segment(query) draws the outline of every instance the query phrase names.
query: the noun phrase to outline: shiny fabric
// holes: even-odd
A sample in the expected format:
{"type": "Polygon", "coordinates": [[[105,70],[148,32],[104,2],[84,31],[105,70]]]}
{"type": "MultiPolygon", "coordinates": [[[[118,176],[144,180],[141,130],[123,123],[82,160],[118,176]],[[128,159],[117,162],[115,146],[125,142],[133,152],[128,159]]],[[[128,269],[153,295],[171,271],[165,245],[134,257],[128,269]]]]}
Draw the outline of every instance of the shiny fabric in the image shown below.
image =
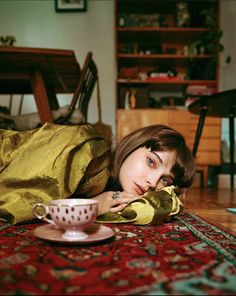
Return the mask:
{"type": "Polygon", "coordinates": [[[109,165],[109,147],[104,139],[98,135],[94,128],[90,125],[76,126],[66,126],[46,123],[42,128],[29,131],[18,132],[6,130],[0,130],[0,218],[14,224],[21,222],[26,222],[35,218],[32,213],[32,208],[35,203],[42,202],[47,203],[53,199],[67,198],[76,193],[79,193],[81,197],[89,197],[101,193],[104,189],[110,175],[108,167],[109,165]]]}
{"type": "MultiPolygon", "coordinates": [[[[35,218],[32,213],[32,208],[34,204],[40,202],[47,203],[53,199],[68,198],[72,196],[77,197],[89,198],[102,192],[106,185],[110,175],[109,168],[109,147],[104,139],[98,135],[95,129],[91,125],[75,126],[66,126],[47,123],[41,128],[30,131],[18,132],[6,130],[0,130],[0,218],[12,224],[27,222],[35,218]]],[[[130,223],[140,225],[144,225],[148,224],[157,225],[164,223],[169,216],[180,212],[182,208],[182,204],[175,194],[173,185],[161,191],[155,192],[148,192],[137,200],[131,203],[120,213],[107,213],[98,217],[96,222],[107,223],[130,223]]]]}
{"type": "Polygon", "coordinates": [[[151,191],[146,193],[141,197],[139,199],[132,202],[121,212],[117,213],[109,212],[102,215],[97,218],[97,222],[106,223],[129,223],[137,225],[148,225],[146,224],[155,225],[160,225],[167,221],[169,217],[177,214],[181,212],[183,208],[183,204],[177,196],[175,192],[175,186],[168,186],[159,191],[151,191]]]}

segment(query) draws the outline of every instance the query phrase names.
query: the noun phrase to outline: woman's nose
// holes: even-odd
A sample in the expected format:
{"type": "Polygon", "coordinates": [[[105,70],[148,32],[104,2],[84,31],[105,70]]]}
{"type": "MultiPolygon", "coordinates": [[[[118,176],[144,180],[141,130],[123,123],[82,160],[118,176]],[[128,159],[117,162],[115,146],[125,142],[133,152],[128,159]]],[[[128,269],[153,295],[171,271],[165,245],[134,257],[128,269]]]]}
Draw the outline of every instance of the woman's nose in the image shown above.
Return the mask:
{"type": "Polygon", "coordinates": [[[148,177],[146,182],[149,188],[150,189],[155,190],[157,188],[159,181],[159,177],[155,176],[150,176],[148,177]]]}

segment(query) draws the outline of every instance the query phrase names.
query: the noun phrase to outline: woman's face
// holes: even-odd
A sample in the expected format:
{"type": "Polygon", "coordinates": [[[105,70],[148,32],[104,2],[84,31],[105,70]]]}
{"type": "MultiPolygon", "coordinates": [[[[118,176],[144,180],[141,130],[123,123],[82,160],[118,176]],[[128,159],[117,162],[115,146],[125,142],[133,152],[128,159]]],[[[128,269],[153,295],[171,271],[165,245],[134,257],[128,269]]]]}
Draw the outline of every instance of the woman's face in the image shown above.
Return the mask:
{"type": "Polygon", "coordinates": [[[162,187],[171,185],[174,181],[174,177],[171,172],[171,169],[175,161],[175,151],[153,151],[152,152],[150,148],[142,147],[136,150],[129,155],[125,160],[121,166],[119,174],[119,179],[121,186],[124,191],[130,192],[134,194],[141,195],[148,191],[161,189],[162,187]]]}

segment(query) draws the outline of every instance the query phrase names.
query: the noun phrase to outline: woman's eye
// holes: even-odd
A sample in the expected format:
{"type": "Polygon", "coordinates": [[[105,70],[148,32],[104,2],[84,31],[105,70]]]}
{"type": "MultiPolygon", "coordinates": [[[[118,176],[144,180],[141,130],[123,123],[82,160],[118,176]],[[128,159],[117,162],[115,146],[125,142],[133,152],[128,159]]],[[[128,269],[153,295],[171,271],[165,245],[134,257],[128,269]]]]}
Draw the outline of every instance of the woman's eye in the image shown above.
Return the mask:
{"type": "Polygon", "coordinates": [[[153,160],[154,159],[152,159],[148,157],[147,156],[146,161],[147,165],[150,167],[154,167],[155,163],[153,160]]]}
{"type": "Polygon", "coordinates": [[[170,182],[168,178],[163,178],[161,179],[163,186],[167,186],[170,185],[171,182],[170,182]]]}

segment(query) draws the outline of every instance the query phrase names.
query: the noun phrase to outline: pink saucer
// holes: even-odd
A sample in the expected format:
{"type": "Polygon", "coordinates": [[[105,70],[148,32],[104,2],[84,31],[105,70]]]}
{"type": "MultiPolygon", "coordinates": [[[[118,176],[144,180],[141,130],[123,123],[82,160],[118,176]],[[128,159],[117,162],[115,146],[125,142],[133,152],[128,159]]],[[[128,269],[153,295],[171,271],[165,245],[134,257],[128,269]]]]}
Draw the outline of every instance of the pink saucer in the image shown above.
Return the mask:
{"type": "Polygon", "coordinates": [[[96,224],[94,223],[85,230],[85,231],[88,235],[89,236],[84,239],[82,239],[70,241],[63,238],[62,237],[63,230],[59,229],[58,227],[51,224],[46,224],[38,227],[34,229],[33,234],[39,238],[54,242],[64,243],[75,244],[83,244],[92,243],[110,238],[114,236],[115,235],[114,231],[110,228],[100,224],[96,224]]]}

